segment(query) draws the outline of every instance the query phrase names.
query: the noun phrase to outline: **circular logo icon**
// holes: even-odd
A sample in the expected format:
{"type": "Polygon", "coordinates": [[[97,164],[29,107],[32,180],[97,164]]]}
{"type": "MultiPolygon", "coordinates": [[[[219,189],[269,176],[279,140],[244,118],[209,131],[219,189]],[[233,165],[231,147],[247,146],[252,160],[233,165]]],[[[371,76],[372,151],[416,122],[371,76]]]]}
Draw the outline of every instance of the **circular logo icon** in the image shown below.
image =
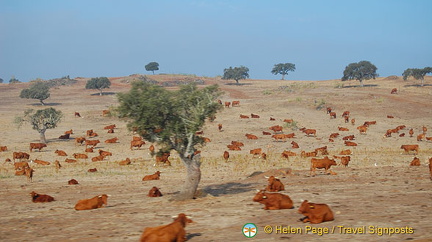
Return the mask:
{"type": "Polygon", "coordinates": [[[257,226],[255,224],[251,223],[248,223],[243,226],[242,231],[245,237],[250,238],[254,237],[255,235],[256,237],[257,231],[257,226]]]}

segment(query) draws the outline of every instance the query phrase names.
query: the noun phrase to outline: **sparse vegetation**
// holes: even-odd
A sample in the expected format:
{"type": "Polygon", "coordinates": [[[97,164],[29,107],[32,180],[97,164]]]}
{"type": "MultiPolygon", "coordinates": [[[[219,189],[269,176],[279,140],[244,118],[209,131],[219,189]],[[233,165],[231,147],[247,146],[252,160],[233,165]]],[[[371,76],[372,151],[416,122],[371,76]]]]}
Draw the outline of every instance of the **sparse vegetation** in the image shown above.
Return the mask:
{"type": "Polygon", "coordinates": [[[22,82],[20,81],[13,76],[9,81],[9,84],[20,83],[22,82]]]}
{"type": "Polygon", "coordinates": [[[324,108],[326,104],[326,101],[323,99],[319,99],[321,100],[314,100],[314,103],[316,110],[320,110],[324,108]]]}

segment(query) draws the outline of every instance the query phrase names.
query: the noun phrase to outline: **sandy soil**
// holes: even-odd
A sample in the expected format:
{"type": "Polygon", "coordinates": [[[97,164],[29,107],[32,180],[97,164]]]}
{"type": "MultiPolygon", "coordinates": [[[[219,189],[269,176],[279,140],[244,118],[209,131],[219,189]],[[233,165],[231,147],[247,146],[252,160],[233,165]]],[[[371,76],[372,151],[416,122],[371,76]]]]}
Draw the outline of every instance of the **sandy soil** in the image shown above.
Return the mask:
{"type": "MultiPolygon", "coordinates": [[[[346,82],[343,88],[337,88],[338,80],[308,82],[265,80],[242,80],[240,85],[232,85],[233,81],[210,78],[200,78],[208,84],[218,84],[225,91],[221,101],[240,100],[240,107],[223,108],[215,120],[204,127],[204,136],[212,139],[202,150],[202,177],[198,198],[190,201],[178,202],[169,200],[180,188],[185,176],[185,169],[175,152],[170,158],[172,167],[153,167],[154,161],[148,152],[149,142],[140,150],[130,151],[129,143],[133,135],[126,127],[126,123],[113,117],[103,117],[101,111],[117,104],[116,93],[127,91],[131,85],[122,78],[112,78],[113,86],[101,97],[94,91],[85,89],[85,78],[70,86],[62,86],[51,90],[51,96],[46,102],[48,106],[61,110],[65,116],[58,128],[46,132],[49,145],[40,152],[31,152],[31,157],[51,162],[59,160],[64,167],[57,172],[53,165],[45,166],[30,164],[35,170],[34,181],[29,184],[24,176],[15,176],[12,164],[2,162],[7,158],[11,158],[14,151],[29,151],[29,142],[38,142],[39,135],[27,124],[18,129],[12,121],[27,108],[42,109],[37,101],[19,98],[19,92],[29,84],[0,84],[0,146],[6,145],[9,150],[0,154],[0,241],[137,241],[145,227],[171,223],[171,216],[182,212],[193,216],[194,222],[186,227],[189,241],[275,241],[281,240],[300,241],[399,241],[403,240],[432,241],[432,196],[428,160],[432,155],[432,142],[415,140],[423,125],[432,131],[432,86],[419,88],[414,81],[403,81],[400,77],[365,81],[366,87],[358,87],[358,82],[346,82]],[[262,205],[251,201],[257,190],[267,185],[263,174],[248,176],[257,171],[265,172],[277,168],[291,168],[293,173],[280,178],[287,190],[283,192],[294,200],[295,209],[266,211],[262,205]],[[284,149],[299,153],[327,145],[330,155],[336,155],[342,150],[349,148],[354,152],[348,167],[337,166],[331,169],[338,175],[326,175],[320,170],[314,178],[309,175],[310,158],[292,157],[288,160],[280,157],[284,149]],[[111,151],[114,155],[104,162],[80,160],[75,164],[68,164],[54,153],[57,148],[66,151],[70,159],[73,153],[84,153],[84,146],[76,146],[72,138],[84,136],[87,129],[92,129],[100,135],[96,138],[103,142],[96,148],[111,151]],[[335,214],[335,220],[317,225],[304,224],[298,220],[303,216],[297,213],[301,199],[328,204],[335,214]],[[277,143],[269,136],[261,134],[273,125],[283,125],[285,133],[295,132],[300,149],[291,149],[291,141],[277,143]],[[74,211],[74,205],[78,200],[93,197],[103,193],[110,194],[107,207],[88,211],[74,211]],[[414,155],[402,154],[401,144],[419,144],[421,167],[408,167],[414,155]],[[243,141],[245,145],[243,151],[230,151],[230,160],[226,163],[221,155],[232,140],[243,141]],[[57,201],[44,204],[32,203],[29,194],[32,191],[53,196],[57,201]],[[241,233],[245,223],[255,223],[259,233],[251,240],[241,233]],[[405,137],[382,137],[386,131],[400,125],[408,126],[399,133],[406,133],[405,137]],[[315,109],[323,101],[337,113],[337,119],[330,119],[324,110],[315,109]],[[379,234],[383,228],[408,228],[414,233],[379,234]],[[342,136],[355,134],[358,147],[344,147],[342,136]],[[374,121],[378,123],[370,127],[366,135],[359,135],[356,127],[367,121],[374,121]],[[267,155],[267,160],[251,157],[249,150],[261,147],[267,155]],[[154,186],[159,187],[164,196],[159,198],[147,198],[148,190],[154,186]],[[340,115],[347,109],[356,120],[356,125],[346,124],[340,115]],[[161,180],[142,182],[142,176],[162,171],[161,180]],[[303,127],[317,129],[317,137],[307,137],[297,129],[303,127]],[[75,131],[70,140],[56,139],[68,129],[75,131]],[[276,233],[278,226],[296,229],[299,233],[276,233]],[[102,127],[116,123],[115,134],[108,134],[102,127]],[[240,119],[239,114],[248,115],[252,113],[260,115],[260,119],[240,119]],[[119,166],[118,162],[128,157],[134,162],[128,166],[119,166]],[[120,138],[117,144],[106,144],[102,141],[115,137],[120,138]],[[332,144],[328,140],[329,135],[336,132],[341,134],[332,144]],[[293,119],[297,124],[288,128],[283,119],[293,119]],[[81,185],[69,186],[66,182],[74,177],[81,185]],[[257,135],[258,140],[246,140],[245,133],[257,135]],[[272,226],[274,232],[268,235],[263,230],[266,225],[272,226]],[[408,137],[409,128],[414,128],[415,137],[408,137]],[[400,93],[391,95],[390,90],[396,86],[400,93]],[[74,111],[79,111],[84,118],[74,118],[74,111]],[[338,126],[349,128],[350,131],[338,132],[338,126]],[[88,168],[97,168],[97,173],[87,173],[88,168]],[[219,132],[217,126],[223,123],[223,131],[219,132]],[[395,116],[390,120],[387,115],[395,116]]],[[[154,75],[150,77],[159,81],[169,81],[185,78],[181,76],[154,75]]],[[[432,83],[431,77],[425,83],[432,83]]],[[[429,130],[426,136],[432,136],[429,130]]]]}

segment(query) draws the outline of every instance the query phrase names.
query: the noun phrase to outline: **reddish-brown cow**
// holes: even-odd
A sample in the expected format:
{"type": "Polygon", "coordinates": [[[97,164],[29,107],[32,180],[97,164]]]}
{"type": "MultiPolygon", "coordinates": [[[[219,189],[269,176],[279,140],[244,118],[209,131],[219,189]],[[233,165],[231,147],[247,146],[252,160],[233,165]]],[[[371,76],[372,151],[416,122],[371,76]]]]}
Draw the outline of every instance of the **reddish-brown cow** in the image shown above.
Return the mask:
{"type": "Polygon", "coordinates": [[[30,143],[30,151],[31,153],[33,149],[38,149],[36,150],[41,151],[42,148],[47,147],[47,145],[43,143],[30,143]]]}
{"type": "Polygon", "coordinates": [[[299,220],[305,222],[303,223],[309,222],[312,224],[316,224],[328,221],[332,221],[334,220],[334,216],[332,211],[328,205],[324,204],[309,203],[307,200],[303,201],[298,211],[298,212],[306,217],[303,218],[299,220]]]}
{"type": "Polygon", "coordinates": [[[254,196],[253,200],[254,202],[258,202],[265,205],[264,210],[268,210],[291,209],[294,208],[293,203],[289,196],[284,194],[278,193],[266,192],[265,190],[261,190],[254,196]]]}
{"type": "Polygon", "coordinates": [[[92,198],[88,199],[79,200],[76,204],[75,206],[75,210],[87,210],[101,208],[104,204],[106,207],[107,203],[107,198],[110,196],[106,194],[101,194],[103,195],[96,196],[92,198]]]}
{"type": "Polygon", "coordinates": [[[142,180],[142,181],[155,180],[159,180],[160,178],[161,171],[160,173],[160,171],[156,171],[155,174],[149,175],[144,176],[142,180]]]}
{"type": "Polygon", "coordinates": [[[43,202],[51,202],[56,200],[51,196],[44,194],[39,194],[33,191],[30,193],[32,200],[32,202],[36,203],[38,202],[42,203],[43,202]]]}
{"type": "Polygon", "coordinates": [[[161,197],[162,195],[162,194],[158,188],[154,186],[155,187],[153,187],[149,190],[148,197],[161,197]]]}
{"type": "Polygon", "coordinates": [[[193,222],[190,217],[186,216],[184,213],[180,213],[177,217],[173,217],[175,221],[167,225],[163,225],[155,227],[149,227],[145,228],[142,235],[141,234],[140,242],[154,242],[171,241],[182,242],[186,241],[186,235],[185,228],[187,223],[191,223],[193,222]]]}

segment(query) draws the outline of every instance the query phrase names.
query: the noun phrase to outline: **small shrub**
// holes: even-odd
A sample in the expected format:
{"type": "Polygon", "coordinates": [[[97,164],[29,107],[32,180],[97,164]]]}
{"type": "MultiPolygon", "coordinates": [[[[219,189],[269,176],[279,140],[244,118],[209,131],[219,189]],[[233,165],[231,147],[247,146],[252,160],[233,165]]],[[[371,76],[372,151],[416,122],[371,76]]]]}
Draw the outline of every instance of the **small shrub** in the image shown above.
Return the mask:
{"type": "Polygon", "coordinates": [[[318,101],[316,100],[314,100],[315,105],[316,109],[316,110],[320,110],[325,107],[326,101],[323,99],[322,99],[318,101]]]}

